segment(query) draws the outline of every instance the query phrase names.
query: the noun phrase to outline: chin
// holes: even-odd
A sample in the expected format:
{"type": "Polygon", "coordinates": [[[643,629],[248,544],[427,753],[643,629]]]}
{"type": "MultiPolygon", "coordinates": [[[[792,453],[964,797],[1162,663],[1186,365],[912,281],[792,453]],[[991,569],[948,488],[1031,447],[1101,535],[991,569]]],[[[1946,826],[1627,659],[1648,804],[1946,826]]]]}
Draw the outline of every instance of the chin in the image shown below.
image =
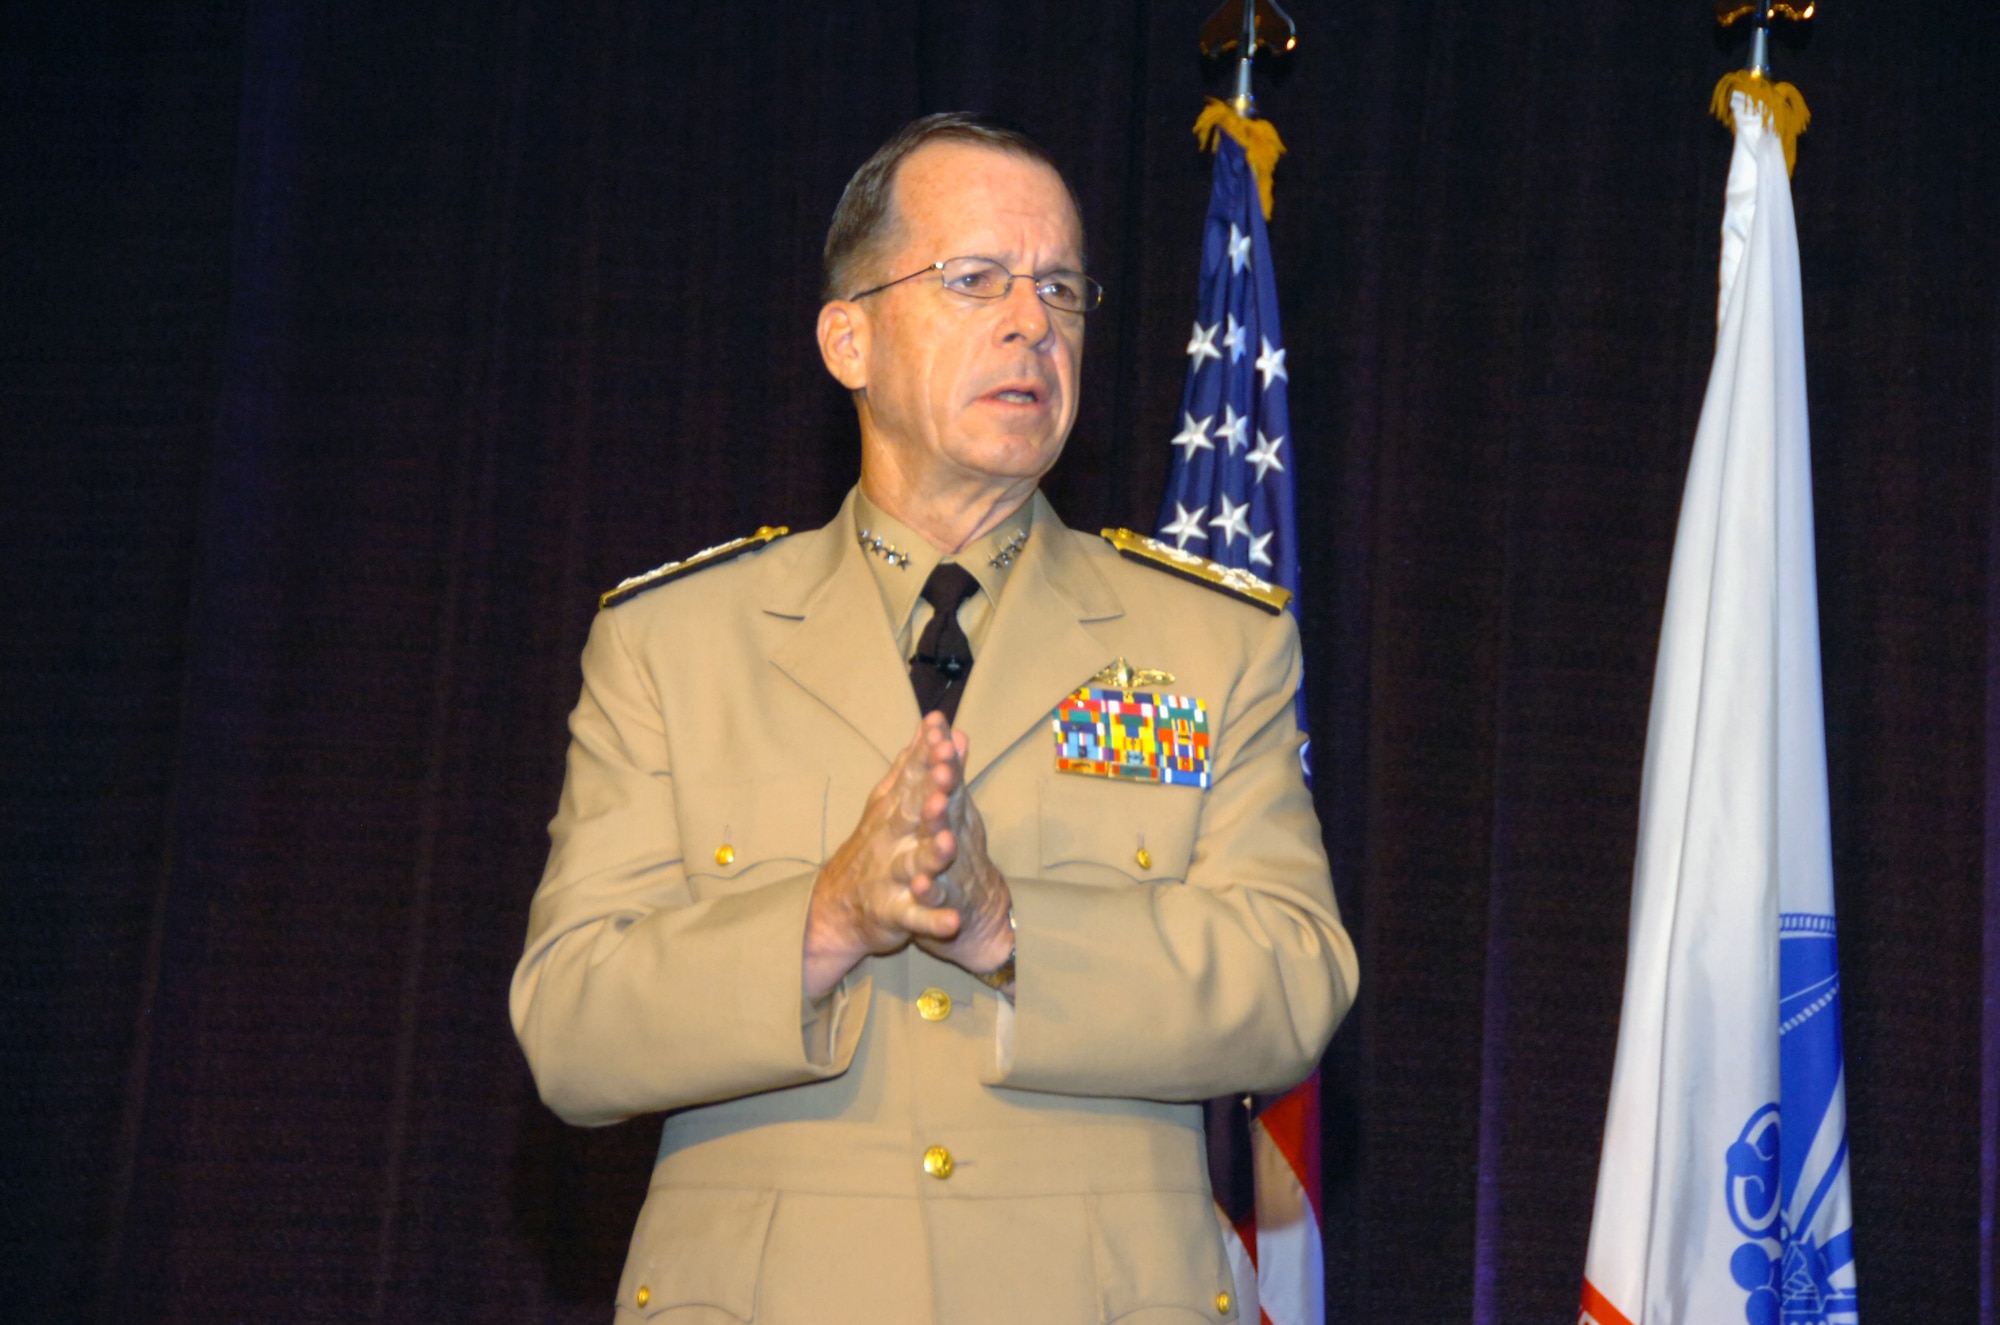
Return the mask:
{"type": "Polygon", "coordinates": [[[981,440],[957,449],[953,458],[966,469],[995,478],[1015,479],[1038,478],[1052,468],[1063,450],[1064,437],[1044,437],[1010,436],[981,440]]]}

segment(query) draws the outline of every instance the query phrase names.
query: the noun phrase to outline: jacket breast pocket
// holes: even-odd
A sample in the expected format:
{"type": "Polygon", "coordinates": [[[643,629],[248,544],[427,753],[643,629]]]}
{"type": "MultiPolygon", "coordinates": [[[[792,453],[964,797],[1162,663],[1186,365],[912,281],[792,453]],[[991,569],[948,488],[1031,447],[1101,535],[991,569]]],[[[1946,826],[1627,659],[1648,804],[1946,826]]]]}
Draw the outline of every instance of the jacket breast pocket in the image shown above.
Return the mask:
{"type": "Polygon", "coordinates": [[[676,789],[686,876],[696,899],[741,892],[818,867],[824,861],[826,812],[829,779],[822,775],[793,774],[728,784],[682,785],[676,789]]]}
{"type": "Polygon", "coordinates": [[[1198,788],[1113,780],[1073,774],[1055,774],[1042,779],[1039,795],[1039,863],[1045,876],[1079,882],[1180,882],[1186,878],[1202,805],[1202,793],[1198,788]]]}
{"type": "Polygon", "coordinates": [[[776,1197],[773,1191],[658,1187],[650,1193],[638,1221],[618,1291],[617,1321],[668,1321],[678,1325],[723,1325],[755,1319],[757,1286],[776,1197]]]}

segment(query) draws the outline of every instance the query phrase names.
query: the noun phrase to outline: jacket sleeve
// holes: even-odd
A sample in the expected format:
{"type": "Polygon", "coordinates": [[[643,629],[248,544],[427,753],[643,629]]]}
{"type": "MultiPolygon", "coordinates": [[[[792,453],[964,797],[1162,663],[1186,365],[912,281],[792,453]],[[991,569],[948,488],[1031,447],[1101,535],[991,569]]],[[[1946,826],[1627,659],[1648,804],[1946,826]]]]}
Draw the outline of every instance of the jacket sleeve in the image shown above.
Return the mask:
{"type": "Polygon", "coordinates": [[[510,990],[511,1020],[545,1103],[568,1122],[590,1125],[824,1079],[846,1071],[858,1043],[870,989],[859,969],[829,999],[810,1002],[802,997],[802,944],[814,872],[791,860],[750,867],[741,889],[698,900],[688,885],[676,811],[676,781],[658,699],[620,634],[615,611],[604,611],[594,621],[582,658],[583,691],[571,718],[565,784],[550,832],[553,850],[531,906],[527,942],[510,990]]]}
{"type": "Polygon", "coordinates": [[[1017,932],[1016,1002],[1009,1039],[988,1078],[989,1084],[1054,1093],[1184,1100],[1289,1087],[1310,1073],[1352,1001],[1359,981],[1355,951],[1338,915],[1318,823],[1300,765],[1294,698],[1301,674],[1296,627],[1283,613],[1262,633],[1224,706],[1185,879],[1110,887],[1039,877],[1010,877],[1017,932]]]}

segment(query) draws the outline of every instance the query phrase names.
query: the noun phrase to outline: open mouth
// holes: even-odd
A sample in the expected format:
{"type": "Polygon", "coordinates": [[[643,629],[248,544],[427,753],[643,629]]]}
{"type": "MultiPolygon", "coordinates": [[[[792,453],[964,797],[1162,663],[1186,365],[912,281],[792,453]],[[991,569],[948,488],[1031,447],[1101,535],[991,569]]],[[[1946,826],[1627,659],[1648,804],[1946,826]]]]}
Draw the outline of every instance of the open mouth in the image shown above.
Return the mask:
{"type": "Polygon", "coordinates": [[[986,398],[995,402],[1012,405],[1038,405],[1044,402],[1048,394],[1039,384],[1017,382],[1004,384],[988,393],[986,398]]]}

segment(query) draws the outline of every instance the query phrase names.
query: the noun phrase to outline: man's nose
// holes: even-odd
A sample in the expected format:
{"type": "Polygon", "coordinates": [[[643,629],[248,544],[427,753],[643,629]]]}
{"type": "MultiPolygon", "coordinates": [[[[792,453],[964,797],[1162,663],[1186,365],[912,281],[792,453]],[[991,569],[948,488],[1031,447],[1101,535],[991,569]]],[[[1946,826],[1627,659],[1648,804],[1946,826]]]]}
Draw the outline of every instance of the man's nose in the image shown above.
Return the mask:
{"type": "Polygon", "coordinates": [[[1041,300],[1036,291],[1034,277],[1026,275],[1015,275],[1001,301],[1003,339],[1010,340],[1019,337],[1038,347],[1045,345],[1054,336],[1054,326],[1050,310],[1041,300]]]}

